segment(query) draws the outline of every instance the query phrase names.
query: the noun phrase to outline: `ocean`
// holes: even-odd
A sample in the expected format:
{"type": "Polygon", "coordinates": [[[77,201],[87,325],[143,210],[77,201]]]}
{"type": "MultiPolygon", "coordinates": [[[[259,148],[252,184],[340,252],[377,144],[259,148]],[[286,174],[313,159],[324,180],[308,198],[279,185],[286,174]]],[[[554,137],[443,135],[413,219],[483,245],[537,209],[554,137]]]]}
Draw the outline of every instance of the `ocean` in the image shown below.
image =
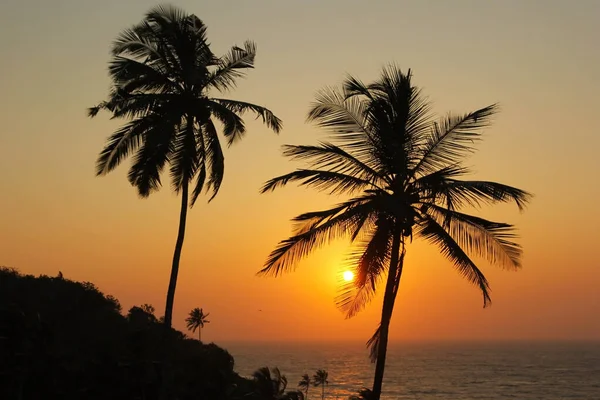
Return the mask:
{"type": "MultiPolygon", "coordinates": [[[[541,400],[558,400],[573,399],[600,400],[600,343],[536,343],[514,342],[510,343],[392,343],[388,351],[382,399],[429,400],[437,399],[452,400],[498,399],[541,400]]],[[[326,399],[346,399],[364,387],[371,387],[374,369],[374,365],[369,362],[367,351],[362,343],[230,343],[223,346],[235,357],[235,370],[243,376],[249,376],[261,366],[278,367],[289,381],[288,390],[294,390],[304,372],[312,376],[317,369],[326,369],[329,374],[329,384],[326,389],[326,399]]],[[[310,388],[308,398],[321,399],[320,388],[310,388]]]]}

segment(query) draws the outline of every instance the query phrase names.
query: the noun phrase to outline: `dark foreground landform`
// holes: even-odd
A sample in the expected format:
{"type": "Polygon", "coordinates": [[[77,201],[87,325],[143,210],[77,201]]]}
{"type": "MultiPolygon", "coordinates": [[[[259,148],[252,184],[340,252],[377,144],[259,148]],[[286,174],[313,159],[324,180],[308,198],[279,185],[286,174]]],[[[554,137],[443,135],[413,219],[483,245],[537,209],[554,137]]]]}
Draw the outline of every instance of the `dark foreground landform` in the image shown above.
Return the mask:
{"type": "Polygon", "coordinates": [[[58,277],[22,275],[14,269],[0,268],[0,399],[8,400],[93,399],[112,400],[116,399],[141,400],[160,399],[165,381],[170,399],[249,399],[298,398],[298,391],[286,392],[280,376],[269,375],[269,369],[263,368],[257,371],[252,379],[243,378],[234,371],[234,359],[227,351],[213,344],[204,344],[173,329],[166,330],[150,305],[134,306],[124,315],[117,299],[103,294],[91,283],[82,283],[63,278],[61,273],[58,277]]]}

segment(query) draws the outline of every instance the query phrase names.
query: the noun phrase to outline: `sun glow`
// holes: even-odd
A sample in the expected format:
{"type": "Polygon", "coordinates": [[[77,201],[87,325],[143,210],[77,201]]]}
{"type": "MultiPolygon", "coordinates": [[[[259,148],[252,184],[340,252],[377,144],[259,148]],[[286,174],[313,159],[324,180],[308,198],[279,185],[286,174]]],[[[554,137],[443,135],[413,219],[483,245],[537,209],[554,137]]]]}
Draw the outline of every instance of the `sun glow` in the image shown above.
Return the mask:
{"type": "Polygon", "coordinates": [[[350,271],[346,271],[344,272],[343,273],[343,277],[344,281],[348,282],[353,280],[354,278],[354,273],[350,271]]]}

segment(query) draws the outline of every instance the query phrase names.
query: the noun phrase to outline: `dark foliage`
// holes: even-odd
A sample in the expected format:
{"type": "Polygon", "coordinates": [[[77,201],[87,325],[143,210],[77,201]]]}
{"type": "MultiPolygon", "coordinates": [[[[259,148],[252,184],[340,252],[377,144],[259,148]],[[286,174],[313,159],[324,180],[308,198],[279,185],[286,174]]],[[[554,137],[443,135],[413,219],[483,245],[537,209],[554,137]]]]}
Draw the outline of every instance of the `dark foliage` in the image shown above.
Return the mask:
{"type": "Polygon", "coordinates": [[[151,306],[132,307],[126,316],[122,316],[119,302],[111,296],[104,296],[92,283],[81,283],[60,277],[22,275],[8,268],[0,268],[0,400],[73,399],[128,399],[155,400],[159,394],[160,352],[164,336],[171,352],[169,372],[171,376],[174,399],[263,399],[254,380],[241,378],[233,370],[234,360],[228,352],[214,344],[202,344],[171,328],[166,336],[164,326],[154,314],[151,306]]]}

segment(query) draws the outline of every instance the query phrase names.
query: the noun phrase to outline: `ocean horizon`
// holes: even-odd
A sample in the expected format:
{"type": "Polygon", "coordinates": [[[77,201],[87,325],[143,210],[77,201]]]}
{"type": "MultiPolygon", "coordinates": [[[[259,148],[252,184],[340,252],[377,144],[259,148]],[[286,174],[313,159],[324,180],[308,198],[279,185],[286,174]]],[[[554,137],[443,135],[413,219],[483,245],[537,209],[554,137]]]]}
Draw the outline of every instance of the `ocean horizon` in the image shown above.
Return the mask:
{"type": "MultiPolygon", "coordinates": [[[[600,341],[594,340],[560,341],[506,340],[481,341],[442,340],[436,341],[396,341],[389,344],[382,399],[429,400],[433,399],[458,400],[487,399],[559,400],[568,399],[600,400],[600,341]]],[[[311,377],[318,368],[329,371],[329,384],[326,389],[326,399],[344,399],[365,387],[369,388],[372,384],[374,365],[370,363],[364,342],[352,341],[306,341],[302,342],[282,341],[228,341],[217,344],[227,349],[235,359],[235,369],[241,376],[251,376],[252,372],[263,366],[277,367],[288,380],[288,390],[295,390],[302,374],[308,373],[311,377]]],[[[320,399],[320,388],[310,388],[308,397],[320,399]]]]}

